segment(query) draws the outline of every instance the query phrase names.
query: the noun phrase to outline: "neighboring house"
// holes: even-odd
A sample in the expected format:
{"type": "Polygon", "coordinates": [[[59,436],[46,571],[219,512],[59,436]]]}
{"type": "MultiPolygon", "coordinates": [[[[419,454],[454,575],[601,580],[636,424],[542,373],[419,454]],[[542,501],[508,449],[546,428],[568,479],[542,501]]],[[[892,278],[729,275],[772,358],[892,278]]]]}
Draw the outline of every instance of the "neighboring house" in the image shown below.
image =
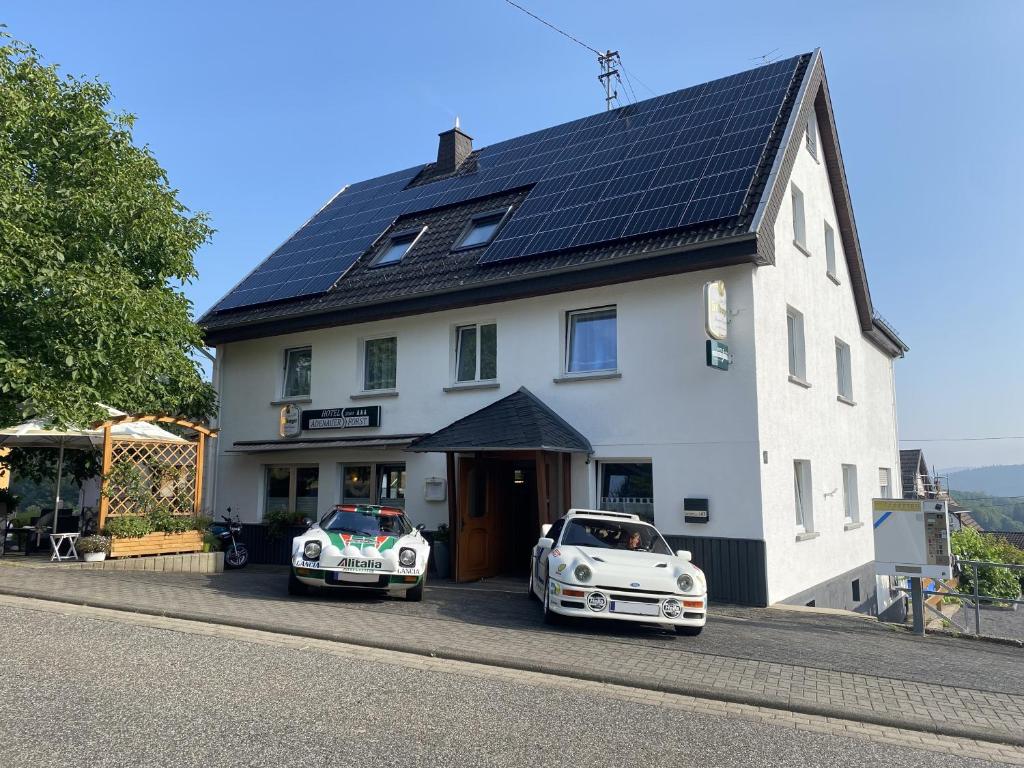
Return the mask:
{"type": "Polygon", "coordinates": [[[900,451],[900,459],[903,495],[904,499],[917,499],[934,498],[939,492],[937,485],[931,478],[922,450],[918,449],[905,449],[900,451]]]}
{"type": "Polygon", "coordinates": [[[1018,531],[1000,531],[998,532],[991,532],[991,535],[996,536],[1003,539],[1012,546],[1024,552],[1024,532],[1018,531]]]}
{"type": "Polygon", "coordinates": [[[870,499],[900,495],[892,364],[908,347],[874,314],[820,53],[815,52],[478,149],[458,127],[441,134],[437,161],[346,187],[201,319],[208,343],[218,348],[214,377],[221,401],[214,502],[256,522],[271,509],[322,514],[338,501],[403,504],[415,523],[451,525],[454,574],[461,580],[525,571],[539,528],[573,506],[628,510],[655,522],[676,547],[689,549],[708,574],[713,599],[759,604],[785,601],[874,611],[876,591],[887,606],[889,590],[876,590],[870,499]],[[728,371],[706,365],[706,284],[722,280],[728,295],[728,371]]]}

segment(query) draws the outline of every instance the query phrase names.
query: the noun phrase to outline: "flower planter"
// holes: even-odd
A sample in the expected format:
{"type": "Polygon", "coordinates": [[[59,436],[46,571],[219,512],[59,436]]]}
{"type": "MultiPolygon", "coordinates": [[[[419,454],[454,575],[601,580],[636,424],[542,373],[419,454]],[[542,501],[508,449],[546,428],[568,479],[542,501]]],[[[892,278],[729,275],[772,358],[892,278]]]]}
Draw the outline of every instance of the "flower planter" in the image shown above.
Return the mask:
{"type": "Polygon", "coordinates": [[[87,552],[82,555],[85,562],[97,562],[102,561],[106,559],[106,552],[87,552]]]}
{"type": "Polygon", "coordinates": [[[110,558],[160,554],[169,554],[201,552],[203,547],[203,533],[199,531],[188,531],[181,533],[168,533],[156,532],[137,538],[126,538],[114,537],[111,541],[110,558]]]}

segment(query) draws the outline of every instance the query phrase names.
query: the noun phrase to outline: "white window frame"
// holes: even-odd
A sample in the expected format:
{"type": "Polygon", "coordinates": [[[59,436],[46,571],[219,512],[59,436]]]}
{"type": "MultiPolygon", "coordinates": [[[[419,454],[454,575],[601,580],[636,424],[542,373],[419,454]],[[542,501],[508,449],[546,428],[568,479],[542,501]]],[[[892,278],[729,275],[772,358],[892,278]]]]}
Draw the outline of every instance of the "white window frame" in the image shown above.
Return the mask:
{"type": "Polygon", "coordinates": [[[879,478],[880,498],[893,498],[892,493],[892,475],[891,468],[885,467],[879,467],[879,478]]]}
{"type": "Polygon", "coordinates": [[[399,368],[398,364],[399,352],[399,334],[391,332],[378,334],[361,338],[359,342],[358,369],[360,393],[367,394],[398,393],[399,368]],[[366,378],[367,346],[371,341],[395,338],[395,386],[390,388],[366,389],[367,382],[366,378]]]}
{"type": "Polygon", "coordinates": [[[451,381],[453,386],[468,385],[476,383],[490,383],[498,381],[497,368],[497,349],[498,339],[497,322],[493,320],[485,320],[474,323],[468,322],[452,326],[451,341],[451,381]],[[476,335],[476,357],[474,379],[459,380],[461,345],[461,331],[475,327],[476,335]],[[481,331],[484,326],[495,326],[495,376],[490,378],[481,378],[481,331]]]}
{"type": "Polygon", "coordinates": [[[836,371],[837,379],[837,398],[847,403],[853,404],[852,357],[850,345],[836,337],[835,342],[836,371]]]}
{"type": "MultiPolygon", "coordinates": [[[[261,515],[261,521],[267,513],[268,473],[270,469],[288,469],[290,474],[289,479],[288,512],[293,514],[296,510],[297,500],[297,475],[299,469],[317,469],[319,483],[320,465],[316,463],[268,463],[262,465],[262,492],[260,497],[261,515]]],[[[313,512],[313,518],[318,518],[318,510],[313,512]]],[[[319,489],[318,485],[317,501],[319,506],[319,489]]]]}
{"type": "MultiPolygon", "coordinates": [[[[650,500],[650,520],[640,510],[627,510],[641,516],[641,518],[653,525],[655,512],[654,501],[655,500],[653,482],[654,477],[653,462],[652,458],[602,458],[598,460],[595,475],[597,482],[595,497],[598,501],[598,508],[603,509],[610,505],[601,494],[608,465],[623,464],[644,465],[651,467],[652,488],[650,500]]],[[[647,497],[625,497],[634,499],[633,504],[645,504],[642,499],[647,497]]]]}
{"type": "Polygon", "coordinates": [[[793,228],[793,241],[806,255],[810,255],[807,244],[807,237],[805,203],[804,193],[794,184],[791,184],[791,196],[793,228]]]}
{"type": "Polygon", "coordinates": [[[797,534],[813,532],[813,490],[810,460],[796,459],[793,463],[794,493],[794,509],[797,534]]]}
{"type": "Polygon", "coordinates": [[[395,232],[388,236],[386,244],[379,250],[369,265],[374,268],[382,268],[396,265],[401,263],[427,230],[427,225],[417,228],[411,228],[395,232]],[[408,239],[408,245],[399,258],[384,262],[380,261],[391,249],[394,244],[408,239]]]}
{"type": "Polygon", "coordinates": [[[490,244],[501,230],[508,218],[513,206],[508,206],[504,208],[486,211],[473,215],[467,223],[451,248],[451,252],[480,248],[490,244]],[[476,226],[480,220],[498,218],[495,229],[487,240],[467,245],[463,243],[476,226]]]}
{"type": "Polygon", "coordinates": [[[835,229],[826,221],[824,224],[824,234],[826,265],[826,275],[838,284],[836,258],[835,235],[835,229]]]}
{"type": "Polygon", "coordinates": [[[844,522],[847,524],[855,524],[860,520],[859,507],[857,469],[856,465],[848,464],[841,464],[842,473],[844,513],[844,522]]]}
{"type": "Polygon", "coordinates": [[[281,383],[281,395],[280,399],[284,401],[291,400],[308,400],[311,398],[312,384],[312,348],[310,344],[301,346],[286,348],[283,352],[283,369],[281,383]],[[290,363],[293,353],[309,351],[310,359],[310,373],[309,390],[303,394],[290,394],[288,391],[288,379],[290,363]]]}
{"type": "MultiPolygon", "coordinates": [[[[338,464],[339,474],[339,481],[337,489],[337,504],[357,504],[361,503],[374,505],[381,504],[379,486],[381,475],[379,468],[400,465],[404,467],[407,484],[409,476],[408,462],[402,460],[384,461],[375,458],[374,460],[348,461],[338,464]],[[345,479],[347,470],[356,467],[369,467],[370,471],[369,484],[370,495],[366,500],[358,499],[346,499],[344,492],[345,479]]],[[[409,489],[408,484],[405,489],[405,496],[401,499],[386,499],[386,506],[404,507],[409,497],[409,489]]]]}
{"type": "Polygon", "coordinates": [[[564,321],[562,368],[564,377],[585,377],[613,373],[617,373],[619,369],[618,344],[618,317],[617,304],[566,311],[563,316],[564,321]],[[592,369],[576,371],[571,370],[570,365],[573,337],[573,318],[612,310],[615,314],[615,336],[614,365],[609,368],[592,369]]]}
{"type": "Polygon", "coordinates": [[[790,379],[802,384],[807,384],[805,334],[803,313],[791,306],[787,306],[787,359],[790,379]]]}

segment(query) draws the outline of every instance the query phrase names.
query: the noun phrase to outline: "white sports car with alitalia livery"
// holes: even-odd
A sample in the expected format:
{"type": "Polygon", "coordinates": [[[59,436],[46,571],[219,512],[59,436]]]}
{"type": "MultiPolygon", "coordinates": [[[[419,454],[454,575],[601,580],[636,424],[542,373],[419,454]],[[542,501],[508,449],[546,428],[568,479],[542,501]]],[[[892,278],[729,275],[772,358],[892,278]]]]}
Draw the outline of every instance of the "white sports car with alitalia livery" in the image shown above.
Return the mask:
{"type": "Polygon", "coordinates": [[[544,526],[531,558],[529,593],[542,601],[545,621],[554,624],[560,615],[673,625],[679,635],[699,635],[707,621],[707,583],[703,572],[691,562],[690,553],[682,550],[673,553],[658,530],[635,515],[600,511],[573,509],[553,524],[544,526]]]}
{"type": "Polygon", "coordinates": [[[430,547],[417,528],[412,526],[401,509],[369,505],[338,505],[318,524],[313,524],[307,531],[293,539],[289,585],[289,594],[306,594],[310,587],[373,590],[403,595],[409,601],[422,601],[430,547]]]}

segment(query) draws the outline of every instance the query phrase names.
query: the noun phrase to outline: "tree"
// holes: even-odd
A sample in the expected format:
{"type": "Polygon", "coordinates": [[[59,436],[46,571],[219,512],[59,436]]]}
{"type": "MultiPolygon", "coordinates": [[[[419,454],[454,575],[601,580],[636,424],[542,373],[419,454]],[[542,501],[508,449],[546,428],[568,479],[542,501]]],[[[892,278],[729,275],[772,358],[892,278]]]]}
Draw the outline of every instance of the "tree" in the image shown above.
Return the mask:
{"type": "Polygon", "coordinates": [[[161,411],[203,420],[214,413],[214,394],[190,353],[202,344],[201,332],[191,319],[192,305],[180,289],[197,276],[192,254],[213,235],[206,214],[189,212],[148,148],[133,144],[133,116],[110,111],[111,89],[101,82],[60,75],[56,66],[44,65],[35,49],[0,30],[0,236],[0,427],[36,414],[51,417],[60,425],[84,425],[107,416],[97,404],[105,403],[127,411],[161,411]]]}

